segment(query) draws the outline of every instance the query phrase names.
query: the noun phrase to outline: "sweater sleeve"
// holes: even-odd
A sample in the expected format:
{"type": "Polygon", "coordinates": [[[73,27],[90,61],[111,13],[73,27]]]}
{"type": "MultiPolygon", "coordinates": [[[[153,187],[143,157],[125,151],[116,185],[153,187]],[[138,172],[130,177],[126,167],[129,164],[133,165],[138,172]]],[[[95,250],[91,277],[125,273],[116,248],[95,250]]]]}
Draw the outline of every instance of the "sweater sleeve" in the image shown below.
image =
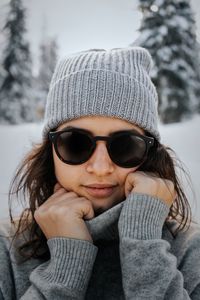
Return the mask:
{"type": "Polygon", "coordinates": [[[33,270],[29,277],[31,284],[29,288],[21,298],[21,300],[38,299],[58,300],[61,299],[73,300],[78,299],[84,299],[87,288],[92,271],[98,248],[90,242],[82,240],[62,237],[48,239],[47,243],[49,247],[51,257],[49,261],[42,264],[33,270]]]}
{"type": "MultiPolygon", "coordinates": [[[[39,300],[43,299],[54,300],[65,299],[69,300],[84,299],[88,284],[90,279],[93,266],[97,254],[98,248],[90,242],[82,240],[62,237],[48,239],[47,243],[50,251],[50,260],[39,265],[31,272],[29,278],[30,286],[20,298],[22,300],[26,300],[35,299],[39,300]]],[[[0,300],[16,299],[15,290],[15,286],[12,268],[8,251],[6,244],[3,238],[0,238],[0,300]]]]}
{"type": "Polygon", "coordinates": [[[179,300],[195,300],[200,299],[200,237],[199,232],[191,237],[191,240],[185,243],[185,254],[181,262],[181,268],[185,270],[185,279],[182,272],[177,267],[177,257],[170,252],[171,244],[162,238],[162,228],[169,212],[169,207],[160,199],[143,194],[130,193],[123,205],[118,224],[120,244],[120,257],[122,272],[122,279],[125,299],[133,299],[142,300],[146,299],[151,300],[163,299],[168,300],[174,299],[179,300]]]}
{"type": "Polygon", "coordinates": [[[15,299],[15,287],[13,275],[12,268],[10,260],[9,252],[6,245],[6,238],[3,237],[0,232],[0,300],[9,299],[15,299]]]}

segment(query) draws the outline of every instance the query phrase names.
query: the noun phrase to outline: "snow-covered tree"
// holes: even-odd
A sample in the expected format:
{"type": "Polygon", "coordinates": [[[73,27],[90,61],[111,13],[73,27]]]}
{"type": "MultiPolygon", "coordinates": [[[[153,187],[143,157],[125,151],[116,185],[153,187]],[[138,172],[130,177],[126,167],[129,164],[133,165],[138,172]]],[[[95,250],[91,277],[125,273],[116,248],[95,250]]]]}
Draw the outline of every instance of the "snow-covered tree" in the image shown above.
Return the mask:
{"type": "Polygon", "coordinates": [[[7,6],[5,5],[0,4],[0,13],[1,11],[0,16],[0,89],[2,84],[2,83],[5,76],[5,71],[2,65],[3,60],[2,56],[3,54],[3,50],[5,46],[5,40],[3,28],[5,23],[4,17],[6,13],[7,6]]]}
{"type": "Polygon", "coordinates": [[[9,6],[9,10],[4,28],[7,43],[4,50],[3,55],[2,66],[4,70],[4,76],[0,91],[0,123],[18,124],[22,122],[34,121],[34,106],[33,99],[31,99],[31,83],[32,79],[31,64],[29,45],[25,38],[26,28],[25,23],[26,15],[26,11],[22,4],[22,0],[10,0],[9,6]]]}
{"type": "MultiPolygon", "coordinates": [[[[200,81],[200,44],[198,41],[197,44],[198,52],[197,59],[197,63],[198,73],[199,83],[200,81]]],[[[200,114],[200,86],[199,84],[199,89],[197,91],[198,102],[198,106],[197,110],[200,114]]]]}
{"type": "Polygon", "coordinates": [[[46,102],[47,95],[49,88],[50,81],[57,61],[58,55],[58,47],[57,43],[56,38],[43,38],[43,40],[40,45],[40,58],[39,71],[38,75],[35,79],[35,84],[36,90],[35,95],[37,103],[37,115],[38,119],[42,119],[46,102]]]}
{"type": "Polygon", "coordinates": [[[2,66],[1,57],[0,58],[0,88],[1,86],[3,81],[4,75],[4,70],[2,66]]]}
{"type": "Polygon", "coordinates": [[[55,38],[49,38],[42,42],[40,46],[40,63],[38,79],[39,83],[40,83],[41,89],[47,93],[49,88],[50,81],[55,67],[57,59],[57,55],[58,47],[57,42],[55,38]]]}
{"type": "Polygon", "coordinates": [[[139,7],[143,14],[142,23],[140,29],[140,37],[134,44],[142,46],[149,50],[154,60],[154,68],[151,75],[154,82],[157,87],[159,98],[159,112],[161,120],[165,123],[180,121],[192,115],[198,106],[198,92],[200,87],[199,83],[197,65],[198,67],[197,43],[195,30],[196,30],[194,18],[190,4],[190,0],[139,0],[139,7]]]}

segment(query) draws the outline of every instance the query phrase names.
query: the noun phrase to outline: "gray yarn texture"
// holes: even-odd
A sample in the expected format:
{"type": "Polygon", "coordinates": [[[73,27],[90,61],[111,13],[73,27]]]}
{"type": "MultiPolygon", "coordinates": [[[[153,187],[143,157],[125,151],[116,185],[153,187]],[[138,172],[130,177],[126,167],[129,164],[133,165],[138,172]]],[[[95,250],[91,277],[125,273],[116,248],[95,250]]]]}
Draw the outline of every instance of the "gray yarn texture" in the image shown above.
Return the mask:
{"type": "Polygon", "coordinates": [[[49,131],[56,128],[64,122],[84,116],[97,115],[113,117],[123,119],[137,125],[150,133],[159,140],[160,136],[158,130],[158,114],[157,112],[158,98],[155,86],[152,82],[149,73],[152,66],[152,59],[149,53],[146,49],[139,47],[122,48],[107,50],[96,49],[80,52],[61,59],[58,62],[51,80],[45,111],[44,124],[42,135],[45,140],[49,131]]]}

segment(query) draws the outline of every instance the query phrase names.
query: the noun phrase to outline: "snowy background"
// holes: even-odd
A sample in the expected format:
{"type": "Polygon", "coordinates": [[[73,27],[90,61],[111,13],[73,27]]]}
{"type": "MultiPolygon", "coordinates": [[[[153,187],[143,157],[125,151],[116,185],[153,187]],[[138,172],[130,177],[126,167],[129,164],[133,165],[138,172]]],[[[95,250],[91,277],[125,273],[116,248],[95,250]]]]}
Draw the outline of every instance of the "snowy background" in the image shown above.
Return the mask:
{"type": "MultiPolygon", "coordinates": [[[[182,175],[181,177],[184,183],[185,187],[193,213],[195,219],[200,221],[200,179],[199,181],[200,157],[199,153],[200,145],[199,131],[200,125],[200,116],[195,116],[192,120],[184,122],[180,125],[179,123],[171,125],[164,125],[160,124],[159,128],[161,133],[163,143],[169,146],[173,149],[184,164],[186,171],[190,174],[193,192],[191,189],[190,185],[182,175]]],[[[0,182],[0,191],[1,203],[0,218],[4,218],[8,217],[7,191],[8,191],[9,183],[16,167],[25,154],[31,147],[32,143],[41,141],[41,134],[43,123],[38,124],[30,124],[13,126],[1,125],[0,128],[1,143],[0,152],[1,177],[0,182]]],[[[14,211],[16,215],[23,209],[14,205],[14,211]]]]}
{"type": "MultiPolygon", "coordinates": [[[[58,2],[54,0],[22,0],[27,10],[27,33],[31,46],[33,56],[35,72],[37,73],[38,67],[39,44],[47,37],[56,37],[59,48],[59,53],[61,56],[78,51],[85,50],[91,48],[105,48],[124,47],[130,44],[140,36],[138,30],[141,24],[142,14],[138,9],[139,0],[76,0],[59,0],[58,2]]],[[[197,39],[200,43],[200,0],[191,0],[192,10],[193,8],[197,29],[197,39]]],[[[0,0],[0,26],[3,24],[6,10],[6,5],[10,0],[0,0]]],[[[0,45],[1,43],[1,34],[0,36],[0,45]]]]}
{"type": "MultiPolygon", "coordinates": [[[[62,56],[74,52],[91,48],[106,48],[124,47],[133,43],[139,36],[139,28],[141,24],[142,14],[137,7],[139,1],[133,0],[75,0],[71,1],[67,0],[60,0],[57,2],[54,0],[31,0],[27,1],[23,0],[23,3],[27,10],[27,30],[26,37],[30,44],[33,66],[33,73],[38,76],[41,61],[40,52],[42,43],[50,38],[57,42],[58,56],[62,56]]],[[[160,129],[162,137],[162,142],[173,148],[184,163],[191,177],[194,193],[190,190],[188,183],[183,179],[195,219],[200,221],[200,178],[199,174],[200,164],[200,158],[199,154],[200,144],[199,132],[200,126],[200,116],[195,114],[191,120],[166,125],[160,124],[160,129]]],[[[8,218],[8,211],[7,194],[10,181],[14,174],[15,169],[24,155],[31,147],[32,143],[41,139],[42,122],[17,125],[0,125],[0,137],[1,135],[0,150],[0,218],[8,218]]],[[[197,39],[200,43],[200,0],[191,0],[191,4],[195,14],[197,39]]],[[[0,28],[2,28],[7,11],[8,0],[0,0],[0,28]]],[[[0,62],[1,60],[1,51],[6,43],[5,37],[0,31],[0,62]]],[[[18,214],[22,208],[16,206],[16,214],[18,214]]],[[[43,93],[39,96],[43,99],[43,93]]]]}

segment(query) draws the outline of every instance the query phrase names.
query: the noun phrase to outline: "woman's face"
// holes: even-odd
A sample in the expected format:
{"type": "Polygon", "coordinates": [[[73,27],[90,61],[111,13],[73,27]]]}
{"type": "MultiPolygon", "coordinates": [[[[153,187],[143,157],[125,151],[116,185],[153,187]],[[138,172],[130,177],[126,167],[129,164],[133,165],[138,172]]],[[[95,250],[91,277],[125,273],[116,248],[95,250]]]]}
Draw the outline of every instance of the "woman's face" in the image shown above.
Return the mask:
{"type": "MultiPolygon", "coordinates": [[[[53,151],[53,157],[56,177],[58,182],[68,191],[72,191],[76,193],[80,196],[84,197],[91,201],[96,215],[97,215],[117,204],[125,199],[124,187],[126,178],[129,173],[136,171],[137,167],[131,168],[123,168],[113,163],[108,154],[105,141],[97,141],[97,146],[92,156],[85,163],[78,165],[71,165],[63,163],[57,156],[54,149],[53,145],[52,143],[53,151]],[[113,188],[103,189],[92,189],[87,187],[92,184],[108,184],[114,186],[113,188]]],[[[57,131],[63,129],[67,126],[77,127],[91,131],[94,136],[106,136],[115,131],[134,129],[143,134],[145,132],[137,126],[126,121],[115,118],[100,116],[90,116],[88,117],[83,117],[65,122],[57,128],[57,131]]]]}

